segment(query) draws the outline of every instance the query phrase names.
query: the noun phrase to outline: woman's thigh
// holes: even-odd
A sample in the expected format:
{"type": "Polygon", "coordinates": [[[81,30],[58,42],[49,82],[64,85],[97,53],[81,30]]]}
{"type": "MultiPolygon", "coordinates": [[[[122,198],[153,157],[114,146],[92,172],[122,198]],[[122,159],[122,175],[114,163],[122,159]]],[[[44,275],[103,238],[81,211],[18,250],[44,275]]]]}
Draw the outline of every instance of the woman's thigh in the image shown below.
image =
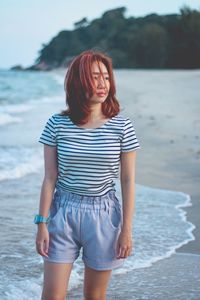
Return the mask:
{"type": "Polygon", "coordinates": [[[103,300],[106,299],[106,292],[111,274],[112,270],[105,270],[103,271],[95,270],[91,268],[85,266],[84,283],[84,295],[86,300],[89,299],[99,299],[103,300]]]}
{"type": "Polygon", "coordinates": [[[66,299],[66,295],[70,276],[73,265],[73,263],[54,263],[46,261],[44,261],[44,280],[43,285],[42,300],[65,299],[66,299]]]}

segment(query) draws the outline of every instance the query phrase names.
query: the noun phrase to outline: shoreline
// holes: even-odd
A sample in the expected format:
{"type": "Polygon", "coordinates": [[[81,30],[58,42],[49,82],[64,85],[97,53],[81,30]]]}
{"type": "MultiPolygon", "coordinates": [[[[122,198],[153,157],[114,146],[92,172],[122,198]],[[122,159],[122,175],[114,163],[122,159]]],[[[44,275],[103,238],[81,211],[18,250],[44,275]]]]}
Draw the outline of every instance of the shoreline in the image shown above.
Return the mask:
{"type": "MultiPolygon", "coordinates": [[[[199,116],[200,106],[198,90],[200,71],[182,71],[178,72],[168,71],[159,72],[154,70],[117,70],[116,75],[118,91],[117,97],[120,101],[121,113],[132,120],[141,146],[141,151],[137,151],[136,176],[136,183],[156,190],[163,189],[186,194],[185,205],[175,205],[173,198],[169,198],[182,219],[193,224],[196,228],[190,228],[191,237],[188,230],[188,240],[194,235],[196,239],[181,244],[182,238],[174,251],[168,251],[166,257],[157,257],[150,266],[129,270],[123,274],[114,274],[111,279],[108,291],[108,299],[124,299],[125,294],[127,299],[144,300],[163,300],[167,299],[176,300],[199,300],[200,274],[199,268],[200,260],[200,221],[199,217],[200,205],[200,189],[199,185],[200,171],[200,120],[199,116]],[[192,205],[188,205],[187,196],[191,198],[192,205]]],[[[30,172],[22,177],[0,182],[3,188],[1,194],[7,201],[3,201],[2,212],[9,217],[13,209],[21,209],[28,224],[33,217],[33,208],[37,207],[42,173],[35,175],[31,166],[39,161],[37,151],[31,156],[33,148],[33,140],[37,142],[39,129],[43,121],[51,112],[64,104],[64,100],[61,96],[44,101],[40,101],[40,107],[33,106],[33,109],[23,113],[23,122],[16,126],[12,124],[6,125],[6,130],[1,132],[1,140],[6,150],[14,146],[8,157],[16,157],[22,152],[15,145],[21,144],[25,148],[28,161],[25,169],[30,168],[30,172]],[[30,120],[35,114],[37,122],[33,125],[30,120]],[[16,192],[15,202],[13,196],[16,192]],[[50,111],[46,110],[47,104],[50,111]]],[[[28,281],[33,280],[33,271],[36,279],[37,288],[39,285],[38,276],[42,269],[38,268],[38,257],[34,251],[35,262],[31,261],[33,248],[21,245],[17,239],[15,247],[25,247],[16,251],[20,253],[22,262],[14,260],[13,268],[17,266],[16,281],[12,288],[16,288],[13,293],[25,291],[26,287],[22,283],[23,276],[17,276],[26,270],[24,274],[28,281]],[[17,285],[20,278],[21,283],[17,285]]],[[[155,250],[158,245],[157,237],[162,237],[168,225],[161,217],[160,227],[162,231],[160,235],[156,230],[149,234],[148,227],[155,228],[159,225],[148,220],[143,229],[147,236],[143,238],[143,242],[153,243],[155,237],[155,250]]],[[[148,211],[145,202],[147,193],[142,201],[149,216],[156,220],[155,209],[157,204],[161,205],[165,198],[159,197],[150,199],[151,204],[148,211]]],[[[69,299],[82,299],[82,284],[76,288],[69,291],[69,299]]],[[[22,235],[33,245],[33,240],[30,236],[31,231],[34,236],[35,225],[31,223],[30,232],[26,232],[21,228],[22,235]]],[[[55,73],[54,79],[60,83],[64,77],[64,71],[55,73]]],[[[11,228],[16,227],[11,217],[5,225],[11,228]]],[[[10,281],[10,275],[13,271],[11,266],[6,272],[7,276],[6,280],[10,281]]],[[[18,216],[14,215],[14,219],[18,225],[18,216]]],[[[173,233],[175,225],[171,229],[172,239],[174,239],[173,233]]],[[[130,266],[134,267],[134,256],[130,266]]],[[[178,234],[182,228],[177,226],[178,234]]],[[[5,243],[10,241],[5,238],[5,243]]],[[[174,216],[170,210],[170,216],[174,216]]],[[[164,216],[166,212],[162,210],[164,216]]],[[[140,252],[143,257],[144,253],[140,252]]]]}
{"type": "MultiPolygon", "coordinates": [[[[190,300],[188,299],[198,300],[200,292],[200,282],[198,266],[200,265],[200,254],[176,253],[169,257],[155,262],[152,266],[138,269],[128,272],[125,274],[119,274],[112,276],[109,285],[107,292],[107,300],[113,300],[115,299],[120,300],[125,298],[132,300],[159,300],[163,299],[178,300],[190,300]]],[[[68,292],[69,299],[79,300],[83,299],[82,292],[82,287],[78,287],[68,292]]]]}
{"type": "Polygon", "coordinates": [[[200,120],[199,115],[200,107],[198,91],[198,78],[200,75],[200,71],[187,71],[178,73],[171,71],[160,73],[153,72],[149,74],[145,71],[138,73],[133,70],[132,75],[128,80],[123,79],[123,72],[119,72],[118,76],[120,91],[119,95],[123,101],[122,106],[125,112],[131,119],[135,125],[135,130],[142,147],[137,153],[136,176],[136,182],[140,184],[156,188],[166,189],[183,192],[190,195],[192,206],[182,208],[185,210],[187,220],[195,225],[193,232],[195,239],[177,250],[179,252],[184,252],[200,254],[200,221],[199,217],[200,207],[200,188],[199,184],[200,172],[200,120]],[[123,95],[128,87],[130,92],[131,81],[133,86],[131,96],[129,92],[125,98],[123,95]],[[150,88],[144,90],[143,86],[150,88]],[[167,90],[162,87],[168,86],[167,90]]]}

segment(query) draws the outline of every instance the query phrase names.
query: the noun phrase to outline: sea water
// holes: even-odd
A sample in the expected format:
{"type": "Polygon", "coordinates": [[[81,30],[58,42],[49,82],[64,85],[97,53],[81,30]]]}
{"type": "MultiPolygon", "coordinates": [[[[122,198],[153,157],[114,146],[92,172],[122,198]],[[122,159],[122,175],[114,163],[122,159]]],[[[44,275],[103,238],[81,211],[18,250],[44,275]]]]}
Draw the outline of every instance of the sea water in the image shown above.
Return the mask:
{"type": "MultiPolygon", "coordinates": [[[[44,170],[43,165],[43,146],[37,142],[48,116],[65,108],[65,96],[63,87],[64,81],[64,71],[50,72],[13,71],[1,70],[0,75],[0,198],[0,246],[0,299],[18,300],[29,299],[38,300],[41,296],[43,273],[43,259],[36,253],[35,246],[36,226],[33,222],[34,215],[38,212],[39,199],[44,170]]],[[[190,196],[184,193],[145,186],[136,183],[135,204],[135,212],[133,220],[133,252],[124,262],[123,267],[113,270],[113,275],[126,273],[138,268],[148,267],[158,260],[168,257],[182,245],[194,239],[192,232],[194,225],[187,221],[186,214],[182,207],[191,205],[190,196]]],[[[69,290],[83,283],[83,277],[84,265],[81,258],[82,250],[79,257],[75,262],[69,284],[69,290]]],[[[121,201],[120,183],[116,180],[116,194],[121,201]]]]}

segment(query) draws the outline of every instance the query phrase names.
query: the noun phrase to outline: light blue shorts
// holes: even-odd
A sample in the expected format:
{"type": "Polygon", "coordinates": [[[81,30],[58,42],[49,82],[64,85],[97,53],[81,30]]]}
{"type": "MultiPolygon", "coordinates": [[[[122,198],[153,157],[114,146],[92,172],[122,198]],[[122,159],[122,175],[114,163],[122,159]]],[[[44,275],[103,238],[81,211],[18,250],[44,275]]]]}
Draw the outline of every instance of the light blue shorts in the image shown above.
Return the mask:
{"type": "Polygon", "coordinates": [[[122,211],[121,204],[115,194],[115,190],[111,190],[102,196],[90,196],[80,195],[64,190],[59,187],[57,187],[55,191],[50,209],[50,222],[48,223],[49,239],[49,243],[48,258],[43,256],[43,259],[47,261],[61,263],[72,263],[78,258],[81,247],[83,247],[82,255],[82,259],[85,265],[96,270],[108,270],[123,266],[124,258],[117,259],[117,241],[121,230],[122,220],[122,211]]]}

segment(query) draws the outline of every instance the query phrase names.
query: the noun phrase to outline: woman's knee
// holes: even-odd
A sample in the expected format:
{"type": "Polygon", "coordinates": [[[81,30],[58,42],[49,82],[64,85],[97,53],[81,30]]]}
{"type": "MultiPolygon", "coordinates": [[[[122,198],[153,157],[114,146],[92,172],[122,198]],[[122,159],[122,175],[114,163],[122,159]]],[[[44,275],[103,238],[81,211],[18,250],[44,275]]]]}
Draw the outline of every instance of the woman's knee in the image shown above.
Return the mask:
{"type": "Polygon", "coordinates": [[[86,291],[88,292],[84,292],[84,300],[106,300],[106,293],[104,292],[100,292],[86,291]]]}
{"type": "Polygon", "coordinates": [[[61,294],[63,293],[49,291],[43,290],[42,296],[41,300],[65,300],[66,298],[66,294],[61,294]]]}

